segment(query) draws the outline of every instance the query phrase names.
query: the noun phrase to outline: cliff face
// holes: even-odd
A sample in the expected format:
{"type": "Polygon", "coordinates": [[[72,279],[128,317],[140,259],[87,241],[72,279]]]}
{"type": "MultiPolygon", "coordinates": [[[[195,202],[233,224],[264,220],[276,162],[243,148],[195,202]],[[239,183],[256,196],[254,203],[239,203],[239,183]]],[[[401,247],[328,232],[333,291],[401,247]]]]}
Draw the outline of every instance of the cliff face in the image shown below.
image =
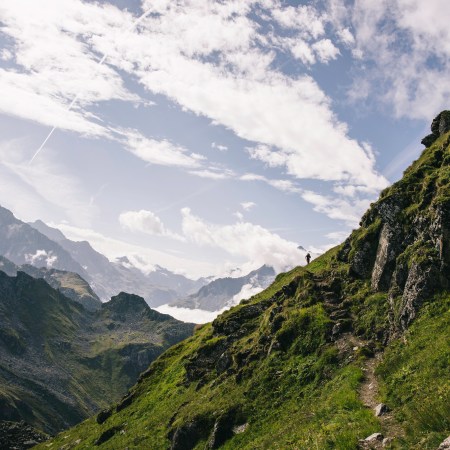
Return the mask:
{"type": "MultiPolygon", "coordinates": [[[[388,292],[390,327],[387,338],[395,336],[410,324],[424,300],[440,290],[450,288],[450,157],[448,149],[450,142],[448,135],[443,133],[405,173],[403,179],[384,191],[378,200],[362,218],[361,227],[346,240],[338,256],[340,260],[350,264],[349,275],[358,277],[371,279],[371,289],[375,292],[388,292]]],[[[437,118],[446,116],[443,112],[437,118]]]]}
{"type": "Polygon", "coordinates": [[[311,448],[332,449],[380,448],[435,449],[450,432],[448,374],[449,345],[448,334],[450,295],[449,291],[450,133],[443,131],[405,173],[403,179],[384,191],[362,219],[360,227],[341,245],[331,250],[308,265],[277,276],[273,284],[266,290],[217,317],[213,322],[198,329],[193,337],[169,349],[155,361],[121,402],[54,440],[53,446],[68,445],[72,448],[141,448],[183,450],[198,449],[311,448]],[[376,417],[371,409],[380,399],[387,404],[387,417],[376,417]],[[383,433],[387,440],[382,444],[379,434],[366,438],[376,432],[383,433]]]}

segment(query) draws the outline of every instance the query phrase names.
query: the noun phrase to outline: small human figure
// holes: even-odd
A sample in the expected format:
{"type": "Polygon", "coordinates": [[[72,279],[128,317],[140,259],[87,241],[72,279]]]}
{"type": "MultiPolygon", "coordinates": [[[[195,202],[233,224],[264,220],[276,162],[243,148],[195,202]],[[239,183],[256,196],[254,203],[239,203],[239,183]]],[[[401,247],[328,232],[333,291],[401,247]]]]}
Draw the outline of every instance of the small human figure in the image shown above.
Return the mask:
{"type": "Polygon", "coordinates": [[[310,253],[308,252],[305,257],[306,261],[307,261],[307,265],[310,263],[311,257],[310,253]]]}

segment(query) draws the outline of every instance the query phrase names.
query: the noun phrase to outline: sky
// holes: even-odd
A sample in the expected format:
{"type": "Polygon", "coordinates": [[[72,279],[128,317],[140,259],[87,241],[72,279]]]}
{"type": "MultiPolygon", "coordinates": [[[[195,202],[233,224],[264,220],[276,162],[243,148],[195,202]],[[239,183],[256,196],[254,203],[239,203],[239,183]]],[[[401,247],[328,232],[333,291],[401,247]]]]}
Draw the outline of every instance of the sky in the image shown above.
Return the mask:
{"type": "Polygon", "coordinates": [[[0,203],[25,222],[39,219],[59,228],[71,239],[86,240],[111,259],[128,254],[142,270],[150,271],[157,265],[194,277],[224,274],[238,267],[243,274],[266,263],[281,271],[305,261],[299,245],[317,254],[342,241],[358,223],[361,216],[382,189],[401,177],[403,170],[422,152],[421,138],[427,135],[432,118],[450,105],[450,35],[448,0],[329,0],[305,2],[270,0],[130,0],[100,1],[64,0],[1,0],[0,11],[0,203]]]}

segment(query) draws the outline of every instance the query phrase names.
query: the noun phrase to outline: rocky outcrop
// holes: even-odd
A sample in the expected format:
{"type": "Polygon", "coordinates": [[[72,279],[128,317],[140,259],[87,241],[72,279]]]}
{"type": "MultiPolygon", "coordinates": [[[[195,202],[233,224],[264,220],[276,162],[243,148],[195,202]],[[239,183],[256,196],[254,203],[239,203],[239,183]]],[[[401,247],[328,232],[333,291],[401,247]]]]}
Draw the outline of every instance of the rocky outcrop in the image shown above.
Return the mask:
{"type": "Polygon", "coordinates": [[[433,121],[431,125],[431,131],[433,132],[422,139],[421,143],[427,147],[431,146],[438,138],[450,130],[450,111],[446,110],[441,112],[433,121]]]}
{"type": "Polygon", "coordinates": [[[24,422],[16,422],[0,421],[0,443],[2,450],[23,450],[31,448],[48,439],[48,436],[36,430],[32,427],[24,422]]]}
{"type": "Polygon", "coordinates": [[[396,258],[401,247],[401,243],[398,238],[400,234],[398,227],[393,228],[389,223],[384,223],[379,238],[377,252],[371,276],[371,286],[374,291],[384,291],[389,288],[395,265],[396,258]]]}
{"type": "MultiPolygon", "coordinates": [[[[360,279],[370,278],[372,292],[387,292],[390,309],[390,336],[394,336],[406,328],[415,317],[419,308],[427,298],[431,298],[436,291],[450,286],[450,198],[448,197],[450,156],[449,151],[450,137],[440,145],[427,149],[421,161],[406,172],[404,178],[381,194],[381,198],[372,205],[361,221],[361,228],[357,230],[349,237],[340,250],[338,259],[349,263],[349,274],[360,279]]],[[[432,143],[450,130],[450,111],[444,111],[434,119],[432,126],[433,138],[432,143]]]]}

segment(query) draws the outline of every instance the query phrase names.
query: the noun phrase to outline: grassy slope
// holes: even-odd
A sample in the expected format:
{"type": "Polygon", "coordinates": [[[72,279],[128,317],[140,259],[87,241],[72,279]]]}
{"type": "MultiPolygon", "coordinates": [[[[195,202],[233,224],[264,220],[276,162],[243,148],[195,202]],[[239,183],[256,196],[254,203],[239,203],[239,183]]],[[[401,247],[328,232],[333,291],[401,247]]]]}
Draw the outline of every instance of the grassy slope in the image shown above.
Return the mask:
{"type": "MultiPolygon", "coordinates": [[[[221,315],[216,321],[197,330],[195,336],[171,348],[155,361],[147,373],[131,392],[135,396],[131,405],[115,413],[100,426],[93,418],[58,436],[52,448],[92,448],[101,434],[112,429],[111,436],[100,448],[169,449],[168,433],[184,424],[198,422],[205,429],[194,448],[203,449],[216,419],[230,411],[238,411],[234,416],[236,425],[248,423],[247,431],[234,435],[221,449],[354,449],[358,440],[382,429],[380,423],[359,399],[358,390],[364,375],[361,367],[374,350],[385,350],[383,363],[378,368],[383,397],[407,431],[406,437],[393,443],[393,448],[433,449],[449,432],[447,402],[448,388],[448,292],[429,299],[403,340],[394,341],[385,348],[383,341],[388,325],[387,292],[371,293],[369,279],[350,277],[348,264],[338,257],[341,246],[330,251],[305,268],[300,267],[280,276],[267,290],[221,315]],[[364,345],[353,352],[330,340],[330,311],[326,291],[338,289],[342,300],[341,306],[351,313],[352,329],[364,345]],[[224,347],[231,358],[229,369],[223,370],[200,358],[224,347]],[[202,374],[188,381],[187,374],[194,361],[204,361],[202,374]],[[249,306],[261,306],[259,315],[248,315],[249,306]],[[233,323],[238,323],[238,338],[231,331],[233,323]]],[[[382,193],[381,202],[396,194],[408,205],[403,216],[405,228],[411,227],[415,217],[428,214],[429,203],[447,205],[450,197],[450,152],[442,137],[406,171],[404,179],[382,193]]],[[[377,219],[352,234],[350,254],[357,251],[359,245],[377,237],[381,223],[377,219]]],[[[400,257],[409,264],[433,251],[425,245],[406,250],[400,257]]]]}

